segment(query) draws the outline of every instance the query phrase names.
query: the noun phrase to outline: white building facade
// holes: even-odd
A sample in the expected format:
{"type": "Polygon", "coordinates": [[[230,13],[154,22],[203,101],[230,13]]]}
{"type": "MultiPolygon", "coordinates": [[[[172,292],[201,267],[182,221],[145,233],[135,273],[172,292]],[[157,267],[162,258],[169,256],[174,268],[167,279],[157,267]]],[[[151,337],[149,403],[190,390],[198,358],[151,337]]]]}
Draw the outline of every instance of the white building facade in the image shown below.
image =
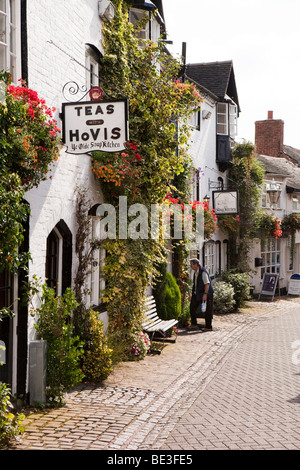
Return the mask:
{"type": "MultiPolygon", "coordinates": [[[[207,63],[189,64],[185,67],[185,78],[195,84],[202,97],[201,110],[193,115],[191,122],[192,127],[191,146],[190,150],[196,175],[193,190],[193,198],[201,202],[209,199],[209,205],[213,209],[213,197],[215,191],[225,191],[228,187],[227,169],[231,159],[231,149],[234,145],[237,132],[237,123],[240,110],[233,66],[232,61],[207,63]]],[[[198,257],[202,265],[207,268],[213,278],[221,271],[227,269],[227,263],[228,241],[225,234],[218,229],[209,241],[200,246],[198,251],[190,254],[194,257],[198,257]]]]}
{"type": "MultiPolygon", "coordinates": [[[[92,86],[104,87],[100,79],[100,61],[103,56],[102,31],[103,23],[114,16],[114,7],[109,0],[50,0],[1,0],[0,5],[1,34],[0,39],[0,70],[10,71],[15,86],[21,78],[26,81],[26,85],[37,92],[40,98],[45,99],[47,106],[56,108],[55,117],[58,127],[62,126],[61,115],[63,103],[90,101],[88,92],[92,86]]],[[[79,155],[66,153],[66,148],[62,147],[59,158],[52,168],[48,179],[35,188],[26,193],[25,200],[29,204],[31,213],[25,236],[27,247],[31,255],[29,266],[29,278],[35,276],[55,288],[58,295],[62,294],[67,287],[72,287],[78,263],[75,247],[77,229],[76,214],[76,205],[78,190],[86,190],[90,208],[90,220],[92,233],[97,234],[99,229],[99,219],[94,217],[93,207],[102,203],[103,199],[98,181],[91,170],[91,157],[85,154],[79,155]]],[[[23,278],[4,273],[0,275],[1,308],[14,303],[15,318],[5,319],[0,325],[0,338],[6,345],[6,362],[0,369],[0,380],[11,385],[13,393],[26,394],[29,388],[28,381],[29,374],[28,355],[30,343],[35,340],[34,318],[30,315],[29,308],[19,305],[18,299],[23,278]]],[[[162,2],[132,2],[133,6],[137,5],[134,12],[145,11],[149,13],[149,22],[146,29],[154,41],[160,36],[163,22],[162,2]],[[154,16],[153,12],[158,8],[158,14],[154,16]]],[[[87,285],[91,292],[86,299],[87,307],[100,304],[101,286],[99,267],[88,276],[87,285]]],[[[95,256],[100,265],[102,253],[98,252],[95,256]]],[[[107,322],[106,316],[102,321],[107,322]]]]}

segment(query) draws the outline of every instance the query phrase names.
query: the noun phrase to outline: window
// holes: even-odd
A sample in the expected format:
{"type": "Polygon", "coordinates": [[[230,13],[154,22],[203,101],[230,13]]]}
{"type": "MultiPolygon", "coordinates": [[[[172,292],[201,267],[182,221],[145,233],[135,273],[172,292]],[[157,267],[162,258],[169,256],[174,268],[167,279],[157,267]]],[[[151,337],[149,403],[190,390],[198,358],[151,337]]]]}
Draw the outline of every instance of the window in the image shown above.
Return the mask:
{"type": "Polygon", "coordinates": [[[280,239],[268,238],[265,242],[264,246],[262,246],[261,256],[262,260],[261,275],[262,279],[265,273],[278,273],[279,275],[280,269],[280,239]]]}
{"type": "Polygon", "coordinates": [[[215,243],[213,242],[206,242],[204,246],[204,264],[205,268],[209,271],[210,276],[214,276],[216,272],[216,262],[215,243]]]}
{"type": "Polygon", "coordinates": [[[95,86],[99,86],[100,85],[99,76],[99,64],[94,58],[89,55],[87,55],[86,59],[87,77],[86,75],[87,88],[89,89],[95,86]]]}
{"type": "Polygon", "coordinates": [[[229,103],[217,103],[217,134],[222,135],[229,135],[233,137],[237,135],[237,128],[238,110],[237,106],[233,103],[227,104],[229,103]]]}
{"type": "Polygon", "coordinates": [[[295,212],[299,212],[300,207],[299,206],[299,201],[297,197],[293,197],[292,200],[292,211],[295,212]]]}
{"type": "Polygon", "coordinates": [[[217,106],[217,134],[226,135],[228,135],[228,108],[226,103],[218,103],[217,106]]]}
{"type": "Polygon", "coordinates": [[[16,0],[0,0],[0,69],[8,72],[12,75],[12,80],[15,84],[20,77],[20,30],[19,26],[20,22],[20,2],[16,0]]]}
{"type": "MultiPolygon", "coordinates": [[[[131,9],[129,13],[129,20],[135,27],[139,21],[141,21],[145,13],[144,11],[133,9],[131,9]]],[[[149,17],[149,22],[147,22],[143,29],[142,29],[135,35],[140,39],[144,39],[142,40],[150,39],[150,19],[149,17]]]]}
{"type": "Polygon", "coordinates": [[[100,66],[102,55],[100,51],[92,44],[86,44],[86,57],[85,61],[86,75],[86,85],[88,90],[93,87],[101,86],[100,73],[100,66]]]}
{"type": "Polygon", "coordinates": [[[198,130],[200,130],[200,117],[201,115],[199,110],[198,110],[194,112],[193,113],[190,118],[190,122],[189,122],[191,126],[198,130]]]}
{"type": "MultiPolygon", "coordinates": [[[[103,292],[105,288],[105,282],[102,275],[103,267],[105,263],[105,259],[106,251],[103,249],[96,249],[94,252],[90,274],[87,280],[89,295],[90,306],[99,306],[101,302],[101,297],[103,292]]],[[[89,210],[90,222],[90,232],[91,240],[99,240],[100,236],[100,217],[96,215],[98,206],[98,203],[89,210]]]]}
{"type": "Polygon", "coordinates": [[[230,104],[229,107],[229,113],[230,131],[230,136],[233,137],[237,135],[237,117],[238,119],[237,107],[236,105],[230,104]]]}

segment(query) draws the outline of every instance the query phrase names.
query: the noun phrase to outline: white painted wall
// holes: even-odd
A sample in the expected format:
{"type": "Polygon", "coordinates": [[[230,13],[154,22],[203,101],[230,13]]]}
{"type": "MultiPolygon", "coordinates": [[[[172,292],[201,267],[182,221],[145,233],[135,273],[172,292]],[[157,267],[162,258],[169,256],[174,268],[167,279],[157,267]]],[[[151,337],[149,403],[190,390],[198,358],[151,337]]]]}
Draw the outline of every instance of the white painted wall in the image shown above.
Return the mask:
{"type": "MultiPolygon", "coordinates": [[[[64,99],[62,92],[64,85],[70,81],[75,81],[79,86],[86,85],[86,73],[85,66],[86,44],[92,44],[102,52],[101,37],[101,29],[102,23],[98,15],[98,2],[94,0],[50,0],[31,0],[28,4],[27,20],[28,38],[28,86],[38,92],[39,96],[45,99],[48,106],[58,108],[54,117],[61,129],[61,122],[59,117],[64,99]]],[[[62,148],[60,157],[53,167],[50,179],[41,183],[39,187],[30,191],[26,195],[26,199],[30,204],[31,209],[30,230],[30,244],[29,248],[32,258],[29,268],[30,276],[35,275],[43,280],[45,276],[46,248],[46,241],[49,234],[58,222],[63,219],[73,234],[73,277],[76,269],[76,257],[74,249],[76,228],[75,210],[76,188],[88,188],[92,205],[102,201],[98,182],[90,170],[90,157],[86,155],[77,156],[68,154],[62,148]]],[[[29,317],[29,341],[33,340],[35,334],[33,326],[34,320],[29,317]]],[[[73,100],[77,101],[81,96],[74,96],[73,100]]]]}

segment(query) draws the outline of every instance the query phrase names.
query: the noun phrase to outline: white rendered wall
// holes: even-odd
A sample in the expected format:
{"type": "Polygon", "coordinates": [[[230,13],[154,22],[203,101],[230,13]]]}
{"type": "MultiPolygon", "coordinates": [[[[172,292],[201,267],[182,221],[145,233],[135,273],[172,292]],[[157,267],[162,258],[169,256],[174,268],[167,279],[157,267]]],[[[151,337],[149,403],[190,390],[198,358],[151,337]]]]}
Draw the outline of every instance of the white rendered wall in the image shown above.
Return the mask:
{"type": "MultiPolygon", "coordinates": [[[[79,86],[86,85],[85,55],[86,51],[86,44],[92,44],[101,51],[101,21],[98,15],[98,2],[94,0],[47,0],[29,0],[27,10],[28,50],[28,86],[38,92],[40,98],[44,98],[49,107],[55,107],[57,110],[54,116],[58,123],[58,128],[62,126],[59,116],[64,100],[62,92],[64,85],[70,81],[75,81],[79,86]]],[[[90,168],[91,164],[90,157],[86,155],[77,156],[68,154],[62,149],[60,157],[54,165],[50,174],[52,178],[41,183],[39,187],[30,191],[26,195],[26,200],[30,203],[31,211],[29,248],[32,258],[29,268],[30,276],[36,275],[40,279],[45,279],[46,247],[46,241],[49,234],[58,222],[62,219],[67,225],[73,236],[73,279],[76,268],[76,255],[74,249],[75,244],[76,224],[75,204],[77,188],[88,188],[91,205],[102,202],[102,197],[100,193],[99,183],[93,175],[90,168]]],[[[29,342],[34,338],[33,319],[29,316],[29,342]]],[[[77,101],[81,96],[75,96],[73,100],[77,101]]]]}

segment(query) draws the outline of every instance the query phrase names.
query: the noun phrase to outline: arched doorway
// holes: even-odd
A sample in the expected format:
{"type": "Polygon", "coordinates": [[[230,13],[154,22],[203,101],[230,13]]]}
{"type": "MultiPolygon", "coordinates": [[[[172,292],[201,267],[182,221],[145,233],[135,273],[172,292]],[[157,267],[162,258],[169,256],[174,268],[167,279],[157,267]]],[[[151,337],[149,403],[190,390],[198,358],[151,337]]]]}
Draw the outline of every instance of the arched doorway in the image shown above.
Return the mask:
{"type": "Polygon", "coordinates": [[[47,245],[46,260],[45,275],[48,286],[55,289],[58,296],[64,293],[67,287],[71,287],[72,279],[72,234],[65,222],[61,220],[50,233],[47,239],[47,245]]]}

